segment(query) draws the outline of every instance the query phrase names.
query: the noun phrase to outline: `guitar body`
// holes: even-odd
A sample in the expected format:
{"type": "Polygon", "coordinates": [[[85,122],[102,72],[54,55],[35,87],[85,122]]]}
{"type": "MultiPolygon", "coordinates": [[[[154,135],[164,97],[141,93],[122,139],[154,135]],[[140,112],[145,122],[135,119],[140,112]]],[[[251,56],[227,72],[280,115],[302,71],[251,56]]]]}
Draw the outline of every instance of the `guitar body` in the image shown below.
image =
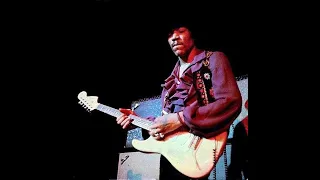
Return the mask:
{"type": "MultiPolygon", "coordinates": [[[[183,174],[192,178],[200,178],[209,174],[215,166],[222,154],[227,142],[228,133],[224,132],[216,136],[209,138],[201,138],[189,132],[186,129],[180,128],[165,135],[165,139],[157,140],[151,137],[145,140],[141,140],[133,139],[132,142],[133,147],[138,150],[143,152],[158,153],[162,155],[179,171],[183,174]]],[[[87,92],[83,91],[78,94],[79,104],[80,104],[89,111],[96,109],[112,116],[119,117],[122,113],[117,109],[101,104],[97,102],[98,98],[97,96],[87,96],[87,92]]],[[[129,115],[133,119],[132,124],[147,130],[154,123],[146,119],[138,117],[134,115],[129,115]]]]}
{"type": "Polygon", "coordinates": [[[140,151],[154,153],[159,153],[165,157],[177,170],[183,174],[192,178],[200,178],[205,176],[209,174],[215,166],[217,162],[221,156],[226,145],[228,135],[226,131],[214,137],[206,139],[207,138],[201,138],[185,130],[181,130],[179,131],[175,131],[170,134],[166,134],[165,138],[161,140],[157,140],[150,136],[147,140],[141,140],[133,139],[132,144],[134,148],[140,151]]]}

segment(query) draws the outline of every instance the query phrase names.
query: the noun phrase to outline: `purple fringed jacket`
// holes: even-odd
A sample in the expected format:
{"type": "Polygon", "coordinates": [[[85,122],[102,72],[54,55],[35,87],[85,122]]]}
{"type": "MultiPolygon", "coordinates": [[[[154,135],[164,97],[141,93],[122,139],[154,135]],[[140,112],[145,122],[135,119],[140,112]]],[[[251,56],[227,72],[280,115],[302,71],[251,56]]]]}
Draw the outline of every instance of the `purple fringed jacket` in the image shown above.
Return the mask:
{"type": "Polygon", "coordinates": [[[176,64],[170,76],[165,81],[161,96],[162,110],[168,113],[173,113],[183,111],[183,115],[185,120],[185,124],[190,130],[190,132],[201,136],[208,137],[214,136],[229,129],[229,127],[241,112],[242,99],[238,86],[228,59],[223,52],[214,51],[209,58],[209,63],[206,67],[203,62],[206,58],[206,52],[204,51],[195,57],[191,64],[183,73],[180,79],[179,76],[179,60],[176,64]],[[204,98],[205,92],[208,98],[204,98]]]}

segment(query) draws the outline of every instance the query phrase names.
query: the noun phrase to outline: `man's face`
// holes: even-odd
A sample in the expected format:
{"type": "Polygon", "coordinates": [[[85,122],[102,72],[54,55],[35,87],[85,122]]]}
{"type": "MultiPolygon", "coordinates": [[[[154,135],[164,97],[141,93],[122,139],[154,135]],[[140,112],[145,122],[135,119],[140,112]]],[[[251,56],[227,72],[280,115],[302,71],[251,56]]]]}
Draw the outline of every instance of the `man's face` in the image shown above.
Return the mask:
{"type": "Polygon", "coordinates": [[[172,50],[176,56],[182,57],[187,55],[191,50],[194,46],[194,41],[191,36],[191,32],[185,27],[181,27],[176,29],[175,29],[169,34],[168,38],[168,42],[172,50]]]}

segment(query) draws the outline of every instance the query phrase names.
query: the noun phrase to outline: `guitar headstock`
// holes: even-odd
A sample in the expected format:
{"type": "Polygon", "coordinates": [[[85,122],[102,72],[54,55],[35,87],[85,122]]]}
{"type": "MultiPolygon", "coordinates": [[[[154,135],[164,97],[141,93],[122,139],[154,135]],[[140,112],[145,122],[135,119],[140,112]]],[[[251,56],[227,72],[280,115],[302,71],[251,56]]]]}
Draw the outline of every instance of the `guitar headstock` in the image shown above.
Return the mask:
{"type": "Polygon", "coordinates": [[[81,104],[87,111],[91,111],[97,108],[99,104],[98,101],[98,97],[96,96],[87,96],[87,93],[84,91],[83,91],[78,94],[79,104],[81,104]]]}

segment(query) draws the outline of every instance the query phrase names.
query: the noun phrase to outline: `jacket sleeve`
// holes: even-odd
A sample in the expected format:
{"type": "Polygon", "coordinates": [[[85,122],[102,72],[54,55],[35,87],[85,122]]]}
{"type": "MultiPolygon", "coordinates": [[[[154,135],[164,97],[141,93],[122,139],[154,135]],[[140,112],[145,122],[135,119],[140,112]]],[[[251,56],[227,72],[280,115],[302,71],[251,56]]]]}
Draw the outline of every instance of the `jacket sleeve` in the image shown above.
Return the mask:
{"type": "Polygon", "coordinates": [[[228,130],[233,121],[237,118],[241,111],[242,99],[241,95],[236,79],[234,75],[228,59],[223,52],[215,52],[210,56],[209,61],[209,68],[212,73],[212,77],[211,78],[213,90],[214,101],[204,106],[200,106],[198,102],[196,101],[189,106],[186,107],[183,111],[184,120],[186,125],[190,128],[191,132],[207,137],[214,136],[224,131],[228,130]]]}

